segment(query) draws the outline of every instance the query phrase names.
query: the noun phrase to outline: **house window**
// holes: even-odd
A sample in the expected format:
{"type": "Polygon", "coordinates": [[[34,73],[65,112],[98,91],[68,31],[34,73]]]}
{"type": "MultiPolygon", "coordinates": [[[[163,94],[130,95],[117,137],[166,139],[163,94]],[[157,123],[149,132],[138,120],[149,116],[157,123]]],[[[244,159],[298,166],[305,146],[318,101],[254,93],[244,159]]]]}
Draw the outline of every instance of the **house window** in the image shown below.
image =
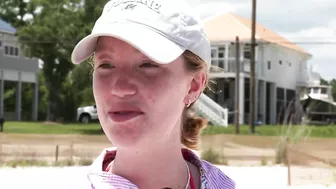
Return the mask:
{"type": "Polygon", "coordinates": [[[251,58],[251,54],[250,51],[244,51],[244,58],[246,59],[250,59],[251,58]]]}
{"type": "Polygon", "coordinates": [[[270,71],[271,68],[271,61],[268,61],[267,66],[270,71]]]}
{"type": "Polygon", "coordinates": [[[282,60],[279,60],[279,64],[282,65],[282,60]]]}
{"type": "Polygon", "coordinates": [[[245,44],[244,49],[244,58],[246,59],[250,59],[251,57],[251,48],[250,44],[245,44]]]}
{"type": "Polygon", "coordinates": [[[19,56],[19,49],[17,47],[9,46],[5,46],[5,55],[14,56],[19,56]]]}
{"type": "Polygon", "coordinates": [[[19,56],[19,50],[16,46],[14,49],[14,54],[15,56],[19,56]]]}
{"type": "Polygon", "coordinates": [[[218,57],[220,58],[224,58],[225,54],[225,47],[219,47],[218,50],[218,57]]]}
{"type": "Polygon", "coordinates": [[[212,58],[216,58],[217,50],[215,49],[211,49],[211,56],[212,58]]]}
{"type": "Polygon", "coordinates": [[[321,94],[327,94],[327,88],[321,88],[321,94]]]}
{"type": "Polygon", "coordinates": [[[213,50],[211,50],[211,56],[213,59],[215,55],[215,51],[213,50]]]}
{"type": "Polygon", "coordinates": [[[2,41],[0,41],[0,47],[2,47],[2,41]]]}
{"type": "Polygon", "coordinates": [[[218,63],[218,67],[223,68],[224,68],[224,61],[223,60],[219,60],[218,63]]]}
{"type": "Polygon", "coordinates": [[[10,47],[10,55],[14,55],[14,48],[12,47],[10,47]]]}
{"type": "Polygon", "coordinates": [[[315,87],[313,89],[313,93],[316,94],[320,93],[319,92],[319,88],[315,87]]]}

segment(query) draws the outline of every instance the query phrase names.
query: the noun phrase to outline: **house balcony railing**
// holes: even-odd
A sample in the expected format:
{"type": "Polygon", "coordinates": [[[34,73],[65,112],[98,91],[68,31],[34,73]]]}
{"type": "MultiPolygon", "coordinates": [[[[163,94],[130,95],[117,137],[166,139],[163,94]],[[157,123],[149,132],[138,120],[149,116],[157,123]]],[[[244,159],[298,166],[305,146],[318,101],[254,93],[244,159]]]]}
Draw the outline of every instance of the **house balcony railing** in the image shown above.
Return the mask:
{"type": "MultiPolygon", "coordinates": [[[[209,70],[212,72],[219,72],[236,73],[237,66],[236,68],[237,61],[233,58],[226,59],[222,58],[217,58],[219,59],[212,59],[212,68],[209,70]]],[[[250,60],[248,59],[244,59],[240,61],[240,72],[248,74],[250,73],[250,60]]],[[[260,68],[260,63],[257,61],[255,61],[255,75],[258,76],[263,75],[260,68]]]]}
{"type": "Polygon", "coordinates": [[[209,97],[206,94],[202,93],[199,98],[196,102],[194,107],[193,107],[196,112],[202,116],[206,117],[211,123],[218,126],[222,126],[227,127],[228,125],[228,109],[226,108],[221,107],[219,104],[209,97]]]}

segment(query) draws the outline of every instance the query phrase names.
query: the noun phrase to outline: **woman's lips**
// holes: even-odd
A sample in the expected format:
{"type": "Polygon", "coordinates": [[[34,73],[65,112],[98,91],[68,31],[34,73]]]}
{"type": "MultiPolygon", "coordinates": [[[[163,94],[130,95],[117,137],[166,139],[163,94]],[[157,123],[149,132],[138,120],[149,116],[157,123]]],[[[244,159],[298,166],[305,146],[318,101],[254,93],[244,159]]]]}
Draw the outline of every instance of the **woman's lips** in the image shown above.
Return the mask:
{"type": "Polygon", "coordinates": [[[142,115],[143,113],[144,112],[136,111],[116,111],[112,112],[109,112],[108,114],[110,119],[114,122],[125,122],[130,120],[134,118],[142,115]]]}

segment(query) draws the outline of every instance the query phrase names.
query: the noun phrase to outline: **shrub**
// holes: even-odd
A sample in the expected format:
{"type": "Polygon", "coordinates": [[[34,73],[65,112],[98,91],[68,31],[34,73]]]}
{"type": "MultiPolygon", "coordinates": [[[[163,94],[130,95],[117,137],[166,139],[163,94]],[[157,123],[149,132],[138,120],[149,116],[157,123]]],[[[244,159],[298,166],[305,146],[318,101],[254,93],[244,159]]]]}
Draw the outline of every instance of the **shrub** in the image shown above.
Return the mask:
{"type": "Polygon", "coordinates": [[[209,149],[207,150],[203,152],[202,151],[201,158],[211,163],[215,164],[219,164],[220,162],[220,158],[219,154],[212,150],[213,149],[209,149]]]}

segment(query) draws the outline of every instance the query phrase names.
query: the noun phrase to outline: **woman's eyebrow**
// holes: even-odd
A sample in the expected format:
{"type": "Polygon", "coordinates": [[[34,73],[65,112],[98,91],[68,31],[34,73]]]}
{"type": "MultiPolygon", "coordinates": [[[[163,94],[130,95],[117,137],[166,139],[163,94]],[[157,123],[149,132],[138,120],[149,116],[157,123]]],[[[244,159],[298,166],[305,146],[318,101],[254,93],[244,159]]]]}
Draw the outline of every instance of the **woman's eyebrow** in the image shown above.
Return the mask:
{"type": "Polygon", "coordinates": [[[113,57],[112,54],[112,52],[111,54],[108,50],[108,52],[95,53],[95,57],[96,61],[98,59],[109,59],[113,57]]]}

